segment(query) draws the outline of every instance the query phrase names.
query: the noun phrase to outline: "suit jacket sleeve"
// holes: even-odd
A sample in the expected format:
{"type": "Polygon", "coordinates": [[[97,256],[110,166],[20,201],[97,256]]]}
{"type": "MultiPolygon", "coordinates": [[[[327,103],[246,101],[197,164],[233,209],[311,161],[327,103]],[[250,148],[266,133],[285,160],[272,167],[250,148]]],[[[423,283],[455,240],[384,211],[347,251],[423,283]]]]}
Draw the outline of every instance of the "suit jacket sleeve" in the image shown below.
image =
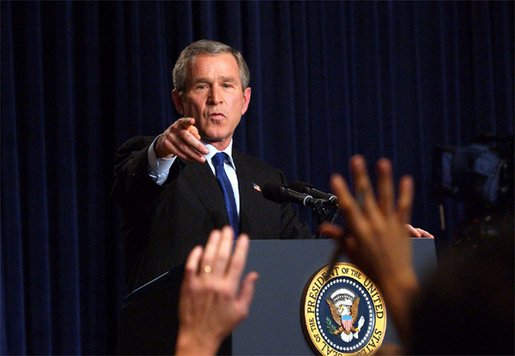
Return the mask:
{"type": "Polygon", "coordinates": [[[116,153],[113,182],[111,194],[121,210],[121,232],[123,240],[127,281],[133,280],[141,259],[142,251],[146,248],[148,241],[148,230],[151,223],[151,215],[147,213],[152,209],[163,188],[155,183],[148,175],[148,164],[147,151],[154,138],[149,136],[138,136],[130,139],[120,146],[116,153]]]}

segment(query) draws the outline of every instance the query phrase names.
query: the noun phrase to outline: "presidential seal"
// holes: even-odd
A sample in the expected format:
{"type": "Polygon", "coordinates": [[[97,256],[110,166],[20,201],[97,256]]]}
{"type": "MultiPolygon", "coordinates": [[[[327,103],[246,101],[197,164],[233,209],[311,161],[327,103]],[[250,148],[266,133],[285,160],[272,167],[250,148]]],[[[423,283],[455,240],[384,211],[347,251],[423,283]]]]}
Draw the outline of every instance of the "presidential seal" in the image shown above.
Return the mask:
{"type": "Polygon", "coordinates": [[[336,264],[332,274],[328,276],[328,266],[324,266],[311,277],[306,286],[302,298],[301,309],[302,326],[306,339],[314,351],[322,355],[366,355],[373,354],[379,347],[384,339],[386,328],[386,307],[382,296],[379,290],[369,278],[354,265],[342,262],[336,264]]]}

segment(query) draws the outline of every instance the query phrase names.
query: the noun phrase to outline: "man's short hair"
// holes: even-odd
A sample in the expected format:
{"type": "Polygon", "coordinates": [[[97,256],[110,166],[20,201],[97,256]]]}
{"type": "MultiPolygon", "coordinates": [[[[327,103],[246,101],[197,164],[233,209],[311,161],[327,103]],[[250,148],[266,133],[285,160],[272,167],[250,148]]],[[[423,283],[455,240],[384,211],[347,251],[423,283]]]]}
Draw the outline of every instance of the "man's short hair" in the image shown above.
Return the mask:
{"type": "Polygon", "coordinates": [[[239,69],[242,86],[242,90],[246,89],[249,86],[250,76],[249,70],[246,62],[240,52],[225,44],[217,41],[203,39],[192,43],[183,50],[176,62],[172,72],[174,89],[181,93],[185,91],[187,82],[188,69],[188,65],[195,56],[203,54],[214,55],[225,53],[229,53],[233,55],[237,62],[239,69]]]}

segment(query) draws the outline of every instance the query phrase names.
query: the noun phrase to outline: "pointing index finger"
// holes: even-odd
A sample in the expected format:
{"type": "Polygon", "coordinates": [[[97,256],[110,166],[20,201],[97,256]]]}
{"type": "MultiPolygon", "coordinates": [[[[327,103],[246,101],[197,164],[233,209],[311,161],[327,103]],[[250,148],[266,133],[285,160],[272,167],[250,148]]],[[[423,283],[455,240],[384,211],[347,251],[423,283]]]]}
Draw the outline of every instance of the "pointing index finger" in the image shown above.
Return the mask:
{"type": "Polygon", "coordinates": [[[183,140],[202,155],[208,154],[210,152],[201,141],[201,137],[198,129],[195,125],[195,119],[191,117],[180,118],[180,122],[179,126],[184,133],[182,134],[183,140]]]}

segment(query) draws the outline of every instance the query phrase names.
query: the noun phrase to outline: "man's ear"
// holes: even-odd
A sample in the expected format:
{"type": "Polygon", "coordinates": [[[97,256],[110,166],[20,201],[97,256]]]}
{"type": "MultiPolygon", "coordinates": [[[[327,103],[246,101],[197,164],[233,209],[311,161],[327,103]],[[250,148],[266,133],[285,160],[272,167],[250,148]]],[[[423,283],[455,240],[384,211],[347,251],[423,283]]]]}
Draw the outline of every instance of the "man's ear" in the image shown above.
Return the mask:
{"type": "Polygon", "coordinates": [[[244,104],[242,108],[242,113],[240,114],[244,115],[246,112],[250,103],[251,93],[251,89],[252,88],[248,87],[243,91],[244,104]]]}
{"type": "Polygon", "coordinates": [[[184,109],[181,96],[179,92],[175,89],[173,89],[171,94],[172,96],[172,100],[177,111],[180,115],[184,115],[184,109]]]}

